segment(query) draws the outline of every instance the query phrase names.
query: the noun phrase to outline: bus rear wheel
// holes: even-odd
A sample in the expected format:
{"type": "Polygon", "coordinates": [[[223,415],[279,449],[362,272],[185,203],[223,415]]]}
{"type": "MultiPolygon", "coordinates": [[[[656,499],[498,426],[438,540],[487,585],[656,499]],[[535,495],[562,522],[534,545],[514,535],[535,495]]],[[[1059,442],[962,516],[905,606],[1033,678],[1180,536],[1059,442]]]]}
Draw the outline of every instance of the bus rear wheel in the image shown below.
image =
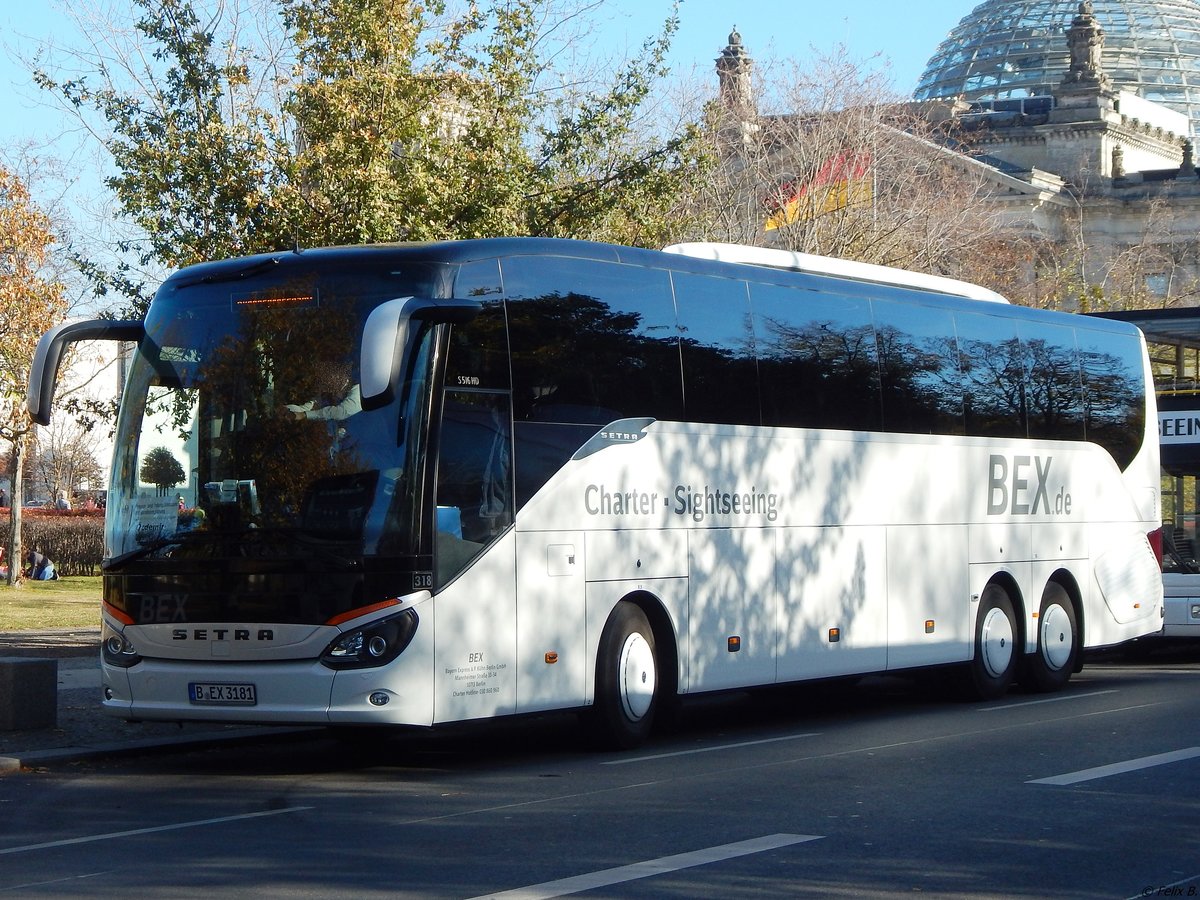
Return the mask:
{"type": "Polygon", "coordinates": [[[1077,621],[1073,604],[1064,587],[1052,583],[1044,590],[1038,617],[1036,652],[1023,660],[1020,683],[1027,690],[1044,693],[1060,690],[1067,684],[1077,663],[1079,648],[1077,621]]]}
{"type": "Polygon", "coordinates": [[[658,703],[658,665],[653,632],[645,613],[633,603],[622,600],[614,609],[602,633],[598,649],[594,706],[590,713],[590,729],[595,744],[607,749],[628,749],[643,743],[650,733],[658,703]]]}
{"type": "Polygon", "coordinates": [[[965,691],[970,699],[987,700],[995,699],[1006,694],[1014,679],[1018,663],[1017,640],[1018,630],[1012,601],[1005,590],[997,584],[990,584],[983,590],[977,619],[973,658],[967,668],[965,691]]]}

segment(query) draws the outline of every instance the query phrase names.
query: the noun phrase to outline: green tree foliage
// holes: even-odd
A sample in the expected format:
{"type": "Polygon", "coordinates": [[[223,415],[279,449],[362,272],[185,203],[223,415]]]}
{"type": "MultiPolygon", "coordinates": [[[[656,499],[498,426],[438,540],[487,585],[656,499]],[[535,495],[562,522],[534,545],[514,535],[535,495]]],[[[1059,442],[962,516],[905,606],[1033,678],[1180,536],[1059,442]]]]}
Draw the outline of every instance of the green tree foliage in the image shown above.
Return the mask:
{"type": "MultiPolygon", "coordinates": [[[[646,134],[642,119],[677,21],[676,14],[610,84],[589,92],[554,90],[546,31],[555,0],[467,0],[450,13],[442,0],[275,0],[265,6],[274,16],[249,28],[236,4],[205,4],[205,0],[137,0],[139,47],[119,64],[79,58],[86,74],[63,80],[41,71],[38,81],[73,104],[85,119],[98,112],[117,171],[109,180],[123,214],[140,229],[142,240],[125,245],[145,262],[172,268],[206,259],[316,245],[528,234],[619,240],[650,245],[674,239],[679,218],[666,215],[694,165],[692,132],[646,134]],[[270,36],[264,43],[241,39],[249,34],[270,36]]],[[[133,280],[92,268],[92,279],[132,294],[140,288],[133,280]]]]}
{"type": "Polygon", "coordinates": [[[139,474],[140,480],[144,483],[156,485],[160,496],[164,495],[175,486],[185,481],[186,475],[182,466],[170,450],[164,447],[155,447],[144,458],[139,474]]]}

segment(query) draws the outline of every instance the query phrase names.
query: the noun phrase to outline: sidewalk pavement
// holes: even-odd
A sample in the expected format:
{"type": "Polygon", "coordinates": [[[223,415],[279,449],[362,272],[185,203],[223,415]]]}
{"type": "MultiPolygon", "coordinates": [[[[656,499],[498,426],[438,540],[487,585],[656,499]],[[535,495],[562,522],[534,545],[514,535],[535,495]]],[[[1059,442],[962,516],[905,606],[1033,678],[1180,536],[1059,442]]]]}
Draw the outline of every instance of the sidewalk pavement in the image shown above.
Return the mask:
{"type": "Polygon", "coordinates": [[[126,722],[102,711],[100,699],[99,628],[0,633],[0,657],[29,657],[57,659],[57,722],[54,728],[0,732],[0,774],[109,756],[140,753],[159,748],[185,749],[216,743],[278,735],[304,729],[218,724],[214,723],[126,722]]]}

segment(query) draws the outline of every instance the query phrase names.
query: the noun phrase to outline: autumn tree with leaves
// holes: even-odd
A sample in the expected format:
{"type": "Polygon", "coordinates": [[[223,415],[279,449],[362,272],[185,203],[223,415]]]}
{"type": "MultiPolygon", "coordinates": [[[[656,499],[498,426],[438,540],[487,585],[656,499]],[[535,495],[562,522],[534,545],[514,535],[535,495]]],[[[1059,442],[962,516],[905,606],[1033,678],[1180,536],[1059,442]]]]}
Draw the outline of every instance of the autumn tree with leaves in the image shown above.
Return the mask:
{"type": "Polygon", "coordinates": [[[9,585],[19,581],[21,573],[21,515],[25,458],[33,427],[25,403],[29,372],[37,342],[44,331],[59,322],[67,310],[61,283],[45,276],[49,250],[56,241],[48,217],[32,204],[26,186],[6,168],[0,166],[0,439],[9,446],[9,471],[11,475],[10,539],[6,551],[9,585]]]}

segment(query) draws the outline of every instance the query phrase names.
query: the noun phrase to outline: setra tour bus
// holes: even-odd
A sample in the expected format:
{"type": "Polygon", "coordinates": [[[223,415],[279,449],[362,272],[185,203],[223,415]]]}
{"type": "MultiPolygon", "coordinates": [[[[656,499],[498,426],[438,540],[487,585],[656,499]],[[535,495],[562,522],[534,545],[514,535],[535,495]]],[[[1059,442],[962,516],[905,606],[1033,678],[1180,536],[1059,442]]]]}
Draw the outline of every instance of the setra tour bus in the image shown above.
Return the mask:
{"type": "Polygon", "coordinates": [[[284,252],[186,267],[161,285],[144,320],[64,323],[43,336],[31,378],[29,408],[35,421],[47,423],[59,359],[72,340],[134,341],[118,419],[106,518],[102,649],[103,707],[123,719],[420,726],[577,708],[609,747],[634,747],[680,696],[850,675],[943,667],[975,698],[997,698],[1015,682],[1037,692],[1063,688],[1087,649],[1122,642],[1161,629],[1159,458],[1149,365],[1141,333],[1131,325],[1011,306],[998,295],[963,282],[788,252],[711,244],[677,245],[664,252],[554,239],[509,238],[284,252]]]}

